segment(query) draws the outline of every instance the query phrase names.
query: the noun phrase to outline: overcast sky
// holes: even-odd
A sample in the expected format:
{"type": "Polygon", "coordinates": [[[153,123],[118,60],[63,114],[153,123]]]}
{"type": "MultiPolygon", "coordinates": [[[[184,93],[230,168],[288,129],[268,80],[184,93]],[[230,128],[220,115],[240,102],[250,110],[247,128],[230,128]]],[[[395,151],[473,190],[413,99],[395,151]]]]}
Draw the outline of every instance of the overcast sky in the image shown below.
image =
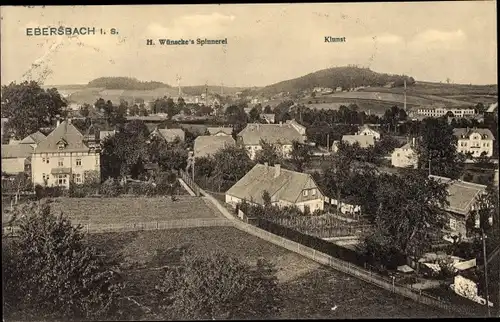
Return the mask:
{"type": "MultiPolygon", "coordinates": [[[[444,81],[448,78],[454,83],[497,84],[496,1],[471,2],[313,4],[229,5],[178,5],[40,7],[1,7],[1,79],[3,84],[13,81],[19,82],[35,62],[51,71],[44,84],[84,84],[97,77],[110,76],[130,76],[146,81],[152,80],[175,84],[177,74],[181,75],[183,85],[224,84],[228,86],[262,86],[297,77],[325,68],[357,64],[379,72],[411,75],[417,80],[444,81]],[[119,35],[90,35],[71,38],[64,36],[26,36],[26,27],[57,27],[62,26],[69,27],[117,28],[119,35]],[[186,39],[207,38],[212,39],[227,38],[228,45],[195,46],[146,46],[146,39],[186,39]],[[346,43],[325,43],[324,36],[345,37],[346,43]]],[[[38,78],[36,68],[32,77],[38,78]]]]}

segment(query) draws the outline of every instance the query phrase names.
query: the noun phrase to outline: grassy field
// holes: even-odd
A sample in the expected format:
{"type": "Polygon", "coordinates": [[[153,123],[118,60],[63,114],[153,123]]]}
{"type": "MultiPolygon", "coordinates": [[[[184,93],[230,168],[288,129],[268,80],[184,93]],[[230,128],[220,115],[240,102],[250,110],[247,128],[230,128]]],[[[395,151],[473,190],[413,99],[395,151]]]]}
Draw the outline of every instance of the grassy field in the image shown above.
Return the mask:
{"type": "Polygon", "coordinates": [[[284,296],[284,308],[280,316],[273,318],[356,318],[379,317],[439,317],[449,316],[449,313],[428,307],[402,297],[395,295],[359,280],[320,265],[299,255],[230,227],[213,227],[158,231],[102,234],[93,235],[89,242],[121,264],[122,275],[126,282],[126,296],[132,296],[143,305],[152,305],[151,291],[162,272],[153,268],[166,266],[178,261],[180,250],[189,248],[194,251],[204,252],[217,250],[248,263],[254,263],[260,256],[274,263],[278,269],[277,273],[284,296]],[[335,305],[339,306],[337,310],[331,310],[335,305]]]}
{"type": "Polygon", "coordinates": [[[200,198],[182,195],[177,197],[176,201],[172,202],[170,198],[154,198],[138,197],[116,198],[56,198],[52,204],[52,211],[58,213],[61,211],[73,221],[83,224],[87,223],[100,224],[125,223],[187,219],[204,218],[216,218],[221,216],[207,206],[205,202],[200,198]]]}

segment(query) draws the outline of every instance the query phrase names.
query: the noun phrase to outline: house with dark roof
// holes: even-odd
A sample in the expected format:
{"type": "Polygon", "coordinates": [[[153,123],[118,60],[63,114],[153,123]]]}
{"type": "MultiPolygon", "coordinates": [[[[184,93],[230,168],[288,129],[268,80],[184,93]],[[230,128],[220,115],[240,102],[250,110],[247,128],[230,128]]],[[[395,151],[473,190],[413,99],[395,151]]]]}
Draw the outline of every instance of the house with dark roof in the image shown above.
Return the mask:
{"type": "Polygon", "coordinates": [[[210,135],[220,136],[223,135],[227,135],[231,136],[233,131],[233,128],[231,127],[208,127],[207,129],[210,135]]]}
{"type": "Polygon", "coordinates": [[[268,124],[250,123],[238,134],[238,144],[244,146],[249,156],[252,160],[255,159],[256,153],[257,151],[262,149],[261,140],[262,140],[269,144],[275,145],[282,154],[283,158],[289,158],[293,147],[293,142],[296,141],[302,144],[306,141],[304,136],[292,123],[268,124]]]}
{"type": "Polygon", "coordinates": [[[72,124],[70,119],[61,122],[43,141],[39,142],[32,155],[32,183],[41,185],[69,187],[70,180],[77,184],[84,182],[87,177],[100,177],[100,160],[99,135],[97,131],[91,131],[84,135],[72,124]]]}
{"type": "MultiPolygon", "coordinates": [[[[441,183],[447,184],[447,189],[448,195],[447,200],[449,204],[443,208],[448,214],[446,229],[453,236],[461,235],[463,237],[467,237],[467,231],[466,222],[471,212],[477,208],[478,199],[481,195],[486,193],[486,186],[460,180],[453,180],[449,178],[431,175],[429,177],[441,183]]],[[[479,218],[475,218],[476,226],[479,222],[479,218]]]]}
{"type": "Polygon", "coordinates": [[[284,169],[278,164],[269,167],[267,164],[257,164],[244,176],[225,193],[225,202],[234,206],[244,201],[255,204],[264,205],[263,195],[265,190],[269,193],[272,205],[285,206],[296,206],[303,212],[307,206],[311,212],[324,209],[324,196],[316,183],[310,174],[302,173],[284,169]]]}
{"type": "Polygon", "coordinates": [[[227,135],[217,136],[199,136],[195,138],[194,145],[194,158],[207,157],[213,155],[221,149],[225,148],[229,146],[235,146],[235,142],[232,136],[225,136],[227,135]]]}
{"type": "Polygon", "coordinates": [[[178,139],[182,142],[184,142],[185,138],[185,134],[184,130],[180,128],[162,129],[155,128],[150,134],[149,138],[155,137],[155,136],[163,139],[167,142],[171,143],[178,139]]]}
{"type": "Polygon", "coordinates": [[[479,128],[457,128],[452,131],[454,135],[457,139],[457,149],[459,153],[470,153],[472,157],[478,157],[482,155],[485,155],[489,157],[493,156],[493,146],[495,138],[492,133],[489,129],[479,128]]]}

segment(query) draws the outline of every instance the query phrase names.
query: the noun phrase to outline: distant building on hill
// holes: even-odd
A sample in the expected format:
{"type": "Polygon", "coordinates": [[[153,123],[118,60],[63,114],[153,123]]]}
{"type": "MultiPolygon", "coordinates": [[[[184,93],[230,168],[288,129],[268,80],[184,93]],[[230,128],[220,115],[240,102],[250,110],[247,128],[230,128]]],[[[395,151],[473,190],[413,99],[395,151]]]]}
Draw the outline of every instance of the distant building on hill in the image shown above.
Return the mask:
{"type": "Polygon", "coordinates": [[[425,117],[432,117],[437,118],[445,116],[449,113],[451,113],[450,116],[455,117],[469,117],[473,116],[477,113],[474,108],[454,108],[439,107],[435,108],[418,108],[414,114],[425,117]]]}

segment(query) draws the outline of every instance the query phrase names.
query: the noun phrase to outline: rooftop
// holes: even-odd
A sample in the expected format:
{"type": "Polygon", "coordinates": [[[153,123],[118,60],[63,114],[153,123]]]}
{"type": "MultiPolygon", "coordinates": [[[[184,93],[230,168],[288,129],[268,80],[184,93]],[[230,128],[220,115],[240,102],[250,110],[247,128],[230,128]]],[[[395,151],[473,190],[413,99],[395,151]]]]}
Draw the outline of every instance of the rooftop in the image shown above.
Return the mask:
{"type": "Polygon", "coordinates": [[[367,148],[371,146],[374,146],[375,142],[374,140],[374,136],[370,135],[344,135],[341,140],[347,142],[345,143],[354,144],[355,142],[359,143],[360,147],[363,148],[367,148]]]}
{"type": "Polygon", "coordinates": [[[46,136],[42,133],[39,131],[29,135],[19,142],[21,144],[37,144],[46,138],[46,136]]]}
{"type": "Polygon", "coordinates": [[[271,144],[276,144],[278,143],[291,145],[293,141],[297,141],[301,143],[305,142],[303,137],[290,123],[280,124],[266,124],[250,123],[237,135],[241,137],[245,145],[260,145],[260,141],[263,140],[271,144]]]}
{"type": "Polygon", "coordinates": [[[445,210],[466,216],[469,212],[475,201],[478,196],[486,190],[486,186],[469,182],[458,180],[453,180],[449,178],[432,175],[428,176],[439,182],[448,184],[447,190],[449,194],[447,199],[450,205],[445,207],[445,210]]]}
{"type": "Polygon", "coordinates": [[[454,128],[453,133],[456,137],[460,138],[464,136],[468,137],[474,133],[478,133],[482,136],[486,136],[487,139],[491,139],[494,140],[494,137],[492,133],[489,129],[481,128],[454,128]]]}
{"type": "Polygon", "coordinates": [[[61,142],[65,144],[64,151],[73,152],[84,152],[89,150],[88,146],[85,145],[83,141],[84,137],[73,124],[69,121],[65,120],[55,129],[42,141],[38,145],[33,153],[60,152],[58,145],[61,142]]]}
{"type": "Polygon", "coordinates": [[[232,136],[211,136],[199,136],[195,139],[194,144],[194,156],[197,158],[202,157],[206,157],[214,154],[219,151],[219,150],[228,146],[234,146],[235,142],[232,136]]]}
{"type": "Polygon", "coordinates": [[[316,188],[315,182],[310,174],[302,173],[284,169],[279,166],[279,168],[261,164],[256,164],[250,171],[226,192],[226,194],[245,200],[261,204],[264,202],[262,198],[263,192],[266,191],[270,194],[272,200],[283,200],[295,203],[301,196],[302,189],[316,188]],[[280,173],[275,177],[276,172],[280,173]]]}
{"type": "Polygon", "coordinates": [[[208,127],[207,129],[210,134],[210,135],[214,135],[219,133],[221,132],[227,135],[232,135],[233,129],[232,127],[208,127]]]}
{"type": "Polygon", "coordinates": [[[33,147],[29,144],[16,144],[14,145],[2,145],[1,148],[1,155],[2,159],[11,158],[26,158],[30,157],[33,152],[33,147]]]}

